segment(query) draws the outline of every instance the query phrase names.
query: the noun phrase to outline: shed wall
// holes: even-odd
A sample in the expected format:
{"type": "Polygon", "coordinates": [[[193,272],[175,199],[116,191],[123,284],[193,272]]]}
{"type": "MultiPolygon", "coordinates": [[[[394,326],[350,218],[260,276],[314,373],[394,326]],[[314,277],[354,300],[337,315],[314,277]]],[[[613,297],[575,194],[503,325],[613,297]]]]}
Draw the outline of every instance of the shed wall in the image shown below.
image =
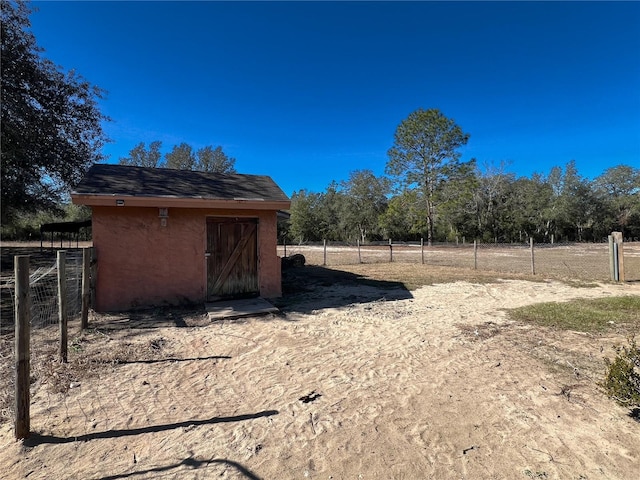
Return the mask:
{"type": "Polygon", "coordinates": [[[276,211],[169,208],[166,226],[162,226],[158,208],[134,207],[93,207],[93,243],[97,253],[98,269],[96,285],[96,311],[117,311],[143,306],[180,304],[190,302],[204,302],[206,298],[206,217],[211,216],[222,216],[258,218],[258,270],[260,294],[265,297],[281,296],[280,260],[277,254],[277,232],[276,211]]]}

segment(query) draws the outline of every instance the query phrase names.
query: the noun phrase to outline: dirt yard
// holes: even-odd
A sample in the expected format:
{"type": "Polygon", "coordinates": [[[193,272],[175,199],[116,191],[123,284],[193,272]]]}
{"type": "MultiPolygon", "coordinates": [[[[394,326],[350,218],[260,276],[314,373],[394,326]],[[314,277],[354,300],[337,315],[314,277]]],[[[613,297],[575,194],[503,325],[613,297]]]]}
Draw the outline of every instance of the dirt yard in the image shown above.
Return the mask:
{"type": "Polygon", "coordinates": [[[301,274],[289,284],[278,315],[212,323],[198,310],[162,310],[124,315],[94,316],[89,333],[73,337],[69,367],[56,367],[40,377],[32,403],[32,437],[23,443],[15,441],[10,423],[0,426],[0,470],[3,478],[56,479],[186,478],[275,479],[528,479],[636,479],[640,470],[640,423],[597,389],[604,370],[603,359],[625,336],[619,331],[598,335],[545,329],[509,320],[504,309],[540,302],[640,294],[639,283],[580,288],[559,282],[512,279],[432,284],[410,291],[400,282],[364,278],[367,266],[354,266],[348,273],[308,266],[313,282],[301,274]]]}

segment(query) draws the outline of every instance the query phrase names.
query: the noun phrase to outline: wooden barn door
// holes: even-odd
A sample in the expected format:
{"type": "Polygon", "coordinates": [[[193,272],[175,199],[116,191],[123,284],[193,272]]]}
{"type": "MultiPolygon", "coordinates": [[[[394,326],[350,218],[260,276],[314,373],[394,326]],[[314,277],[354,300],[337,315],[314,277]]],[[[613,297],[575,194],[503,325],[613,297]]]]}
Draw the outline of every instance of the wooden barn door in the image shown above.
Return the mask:
{"type": "Polygon", "coordinates": [[[257,219],[219,218],[207,218],[207,298],[209,302],[225,298],[259,296],[257,249],[257,219]]]}

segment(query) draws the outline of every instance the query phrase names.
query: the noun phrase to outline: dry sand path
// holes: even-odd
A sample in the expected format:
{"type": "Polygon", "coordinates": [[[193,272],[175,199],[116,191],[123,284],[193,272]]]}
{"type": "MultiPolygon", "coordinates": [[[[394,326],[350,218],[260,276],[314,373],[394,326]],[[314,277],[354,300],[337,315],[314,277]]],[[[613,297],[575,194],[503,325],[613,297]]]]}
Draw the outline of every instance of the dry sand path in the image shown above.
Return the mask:
{"type": "Polygon", "coordinates": [[[540,302],[640,293],[640,287],[607,285],[594,288],[576,288],[556,282],[509,281],[479,285],[462,282],[422,287],[408,295],[361,286],[326,286],[321,293],[322,298],[375,298],[379,300],[314,309],[318,299],[311,293],[283,315],[210,324],[194,318],[189,328],[164,327],[156,329],[107,331],[110,341],[95,340],[96,349],[116,348],[118,342],[133,342],[141,348],[162,337],[163,354],[148,360],[108,366],[63,397],[40,389],[32,408],[34,437],[24,446],[12,440],[10,426],[2,426],[0,433],[0,466],[6,478],[67,478],[90,479],[142,478],[383,479],[514,479],[523,478],[600,479],[636,479],[640,470],[640,424],[598,391],[596,384],[603,372],[602,358],[621,337],[553,331],[509,321],[502,309],[540,302]]]}

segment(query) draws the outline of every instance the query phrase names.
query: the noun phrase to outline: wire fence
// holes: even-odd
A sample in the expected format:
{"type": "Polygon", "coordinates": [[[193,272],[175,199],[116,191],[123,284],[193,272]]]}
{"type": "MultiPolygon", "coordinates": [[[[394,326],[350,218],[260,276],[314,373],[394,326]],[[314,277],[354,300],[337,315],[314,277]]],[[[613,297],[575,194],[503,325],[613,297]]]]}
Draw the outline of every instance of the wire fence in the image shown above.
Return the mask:
{"type": "MultiPolygon", "coordinates": [[[[395,241],[359,245],[332,242],[297,245],[280,245],[277,252],[282,257],[299,253],[304,255],[308,264],[333,266],[389,262],[424,264],[425,268],[436,266],[529,274],[593,281],[610,281],[609,258],[609,245],[605,243],[563,243],[545,244],[451,243],[428,246],[417,242],[401,242],[395,241]]],[[[32,262],[30,271],[32,391],[34,396],[48,381],[48,389],[52,388],[52,382],[58,382],[57,391],[62,392],[71,388],[76,382],[69,369],[57,362],[58,332],[57,269],[55,259],[48,257],[32,262]]],[[[0,279],[1,292],[0,341],[0,423],[13,419],[15,382],[13,369],[15,344],[13,335],[14,323],[15,276],[4,272],[0,279]]],[[[152,339],[148,345],[129,344],[96,352],[93,360],[86,356],[88,345],[72,344],[72,358],[78,357],[76,349],[86,361],[75,360],[71,368],[98,368],[102,365],[112,365],[133,358],[146,361],[162,351],[171,359],[170,353],[158,339],[152,339]]],[[[71,327],[80,332],[79,315],[82,303],[82,250],[68,250],[66,257],[67,293],[67,309],[71,327]]],[[[624,258],[627,281],[640,281],[640,242],[624,243],[624,258]]],[[[105,334],[97,332],[84,340],[99,338],[105,334]]]]}
{"type": "MultiPolygon", "coordinates": [[[[439,243],[429,246],[416,242],[373,242],[360,245],[336,242],[321,242],[278,246],[278,254],[282,257],[303,254],[307,264],[333,266],[388,262],[411,263],[458,268],[467,268],[489,271],[528,274],[559,278],[568,278],[589,281],[607,281],[611,280],[609,243],[550,243],[542,244],[520,243],[516,244],[496,243],[439,243]]],[[[640,242],[629,242],[624,244],[624,261],[627,281],[640,281],[640,242]]]]}
{"type": "MultiPolygon", "coordinates": [[[[57,263],[55,259],[50,259],[48,263],[44,265],[40,262],[32,266],[29,279],[30,291],[31,324],[32,328],[38,328],[57,325],[59,320],[58,291],[58,274],[57,263]]],[[[81,295],[82,273],[82,250],[71,250],[66,252],[66,302],[68,317],[72,318],[80,314],[82,301],[81,295]]],[[[13,313],[15,308],[15,277],[13,273],[0,276],[1,298],[0,334],[11,333],[14,327],[13,313]]]]}
{"type": "MultiPolygon", "coordinates": [[[[30,311],[30,355],[32,367],[32,382],[31,389],[34,393],[41,385],[39,372],[50,367],[50,364],[56,360],[59,340],[58,269],[56,259],[47,258],[37,258],[31,265],[29,279],[30,311]]],[[[15,274],[3,273],[0,280],[0,422],[8,421],[13,417],[14,405],[15,380],[13,367],[15,355],[14,331],[15,325],[15,274]]],[[[66,299],[67,320],[79,322],[82,304],[82,277],[83,263],[82,250],[68,250],[65,257],[66,299]]]]}

